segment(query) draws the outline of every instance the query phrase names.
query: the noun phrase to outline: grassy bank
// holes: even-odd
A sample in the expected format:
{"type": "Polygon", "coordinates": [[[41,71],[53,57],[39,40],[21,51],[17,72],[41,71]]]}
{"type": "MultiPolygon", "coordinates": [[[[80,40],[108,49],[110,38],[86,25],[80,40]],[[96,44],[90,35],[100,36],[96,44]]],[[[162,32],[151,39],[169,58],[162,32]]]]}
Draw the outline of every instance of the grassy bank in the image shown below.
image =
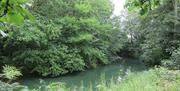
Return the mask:
{"type": "Polygon", "coordinates": [[[180,91],[180,74],[178,72],[180,71],[170,71],[166,69],[162,68],[156,69],[158,68],[139,73],[134,74],[130,74],[126,79],[120,82],[111,82],[109,85],[101,84],[102,85],[99,89],[99,91],[180,91]]]}

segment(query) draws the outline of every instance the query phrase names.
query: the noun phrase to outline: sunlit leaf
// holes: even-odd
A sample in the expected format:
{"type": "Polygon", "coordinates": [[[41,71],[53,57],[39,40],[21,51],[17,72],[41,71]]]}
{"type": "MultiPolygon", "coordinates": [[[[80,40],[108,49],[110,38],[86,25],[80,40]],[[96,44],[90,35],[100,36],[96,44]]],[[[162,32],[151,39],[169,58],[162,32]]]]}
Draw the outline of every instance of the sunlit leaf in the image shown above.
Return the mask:
{"type": "Polygon", "coordinates": [[[19,13],[15,13],[13,14],[9,14],[7,18],[7,22],[14,23],[12,24],[22,25],[24,21],[24,17],[20,14],[19,13]]]}

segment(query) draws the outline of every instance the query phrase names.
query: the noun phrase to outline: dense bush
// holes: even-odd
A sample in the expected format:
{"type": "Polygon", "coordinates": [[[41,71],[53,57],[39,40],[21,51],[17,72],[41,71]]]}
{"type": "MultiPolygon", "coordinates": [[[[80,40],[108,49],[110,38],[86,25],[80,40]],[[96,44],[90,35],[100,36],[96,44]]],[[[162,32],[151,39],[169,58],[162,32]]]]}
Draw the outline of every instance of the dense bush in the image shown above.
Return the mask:
{"type": "Polygon", "coordinates": [[[160,32],[158,30],[154,30],[154,32],[148,32],[150,33],[146,35],[146,39],[145,39],[143,44],[141,44],[141,48],[142,54],[140,57],[142,59],[147,63],[151,65],[159,65],[161,62],[161,58],[162,60],[165,54],[164,53],[165,48],[164,50],[163,45],[161,42],[163,39],[164,38],[160,36],[160,32]]]}
{"type": "Polygon", "coordinates": [[[4,67],[3,65],[3,69],[2,72],[3,72],[2,76],[5,78],[9,80],[13,80],[22,75],[20,71],[16,68],[12,66],[5,65],[4,67]]]}
{"type": "Polygon", "coordinates": [[[162,64],[166,67],[170,68],[171,69],[180,69],[180,49],[179,48],[173,52],[170,58],[171,59],[162,60],[162,64]]]}
{"type": "Polygon", "coordinates": [[[55,76],[75,71],[81,71],[86,69],[84,68],[95,67],[99,64],[107,64],[111,62],[110,60],[111,56],[121,49],[126,38],[126,35],[120,32],[120,27],[118,24],[121,20],[117,17],[115,20],[111,19],[112,8],[113,8],[110,1],[98,0],[90,0],[92,1],[84,0],[85,1],[77,0],[70,1],[62,0],[34,0],[31,7],[29,9],[37,19],[34,23],[25,22],[24,26],[20,27],[9,27],[7,31],[8,36],[0,39],[2,44],[1,49],[1,53],[0,57],[2,61],[1,60],[1,64],[9,64],[21,68],[23,73],[25,72],[28,73],[36,72],[44,76],[50,75],[55,76]]]}

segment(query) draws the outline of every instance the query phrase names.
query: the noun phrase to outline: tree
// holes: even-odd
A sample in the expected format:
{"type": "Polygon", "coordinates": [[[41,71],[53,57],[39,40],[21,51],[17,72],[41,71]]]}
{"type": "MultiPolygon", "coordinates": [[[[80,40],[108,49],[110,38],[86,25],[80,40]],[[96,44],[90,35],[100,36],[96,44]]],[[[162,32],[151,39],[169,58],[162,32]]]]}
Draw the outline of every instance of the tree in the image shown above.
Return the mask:
{"type": "MultiPolygon", "coordinates": [[[[160,60],[167,59],[169,59],[175,49],[176,50],[179,46],[179,30],[178,32],[179,26],[179,17],[178,13],[179,11],[177,9],[179,6],[180,5],[178,0],[165,0],[161,2],[156,8],[146,10],[146,15],[141,21],[141,23],[138,30],[142,32],[143,40],[140,45],[141,51],[142,52],[141,57],[144,61],[152,65],[155,65],[163,63],[164,62],[160,60]]],[[[134,3],[139,3],[144,4],[141,2],[137,2],[137,0],[135,1],[130,3],[134,5],[135,8],[140,8],[142,11],[141,6],[135,6],[136,4],[134,3]]],[[[145,3],[149,7],[150,5],[149,3],[145,3]]],[[[137,30],[132,30],[135,31],[137,30]]],[[[143,1],[145,2],[145,0],[143,1]]]]}
{"type": "Polygon", "coordinates": [[[127,1],[126,6],[129,10],[135,10],[135,9],[140,11],[140,14],[143,15],[147,15],[148,12],[155,9],[160,5],[163,0],[127,0],[126,3],[127,1]]]}
{"type": "Polygon", "coordinates": [[[36,72],[44,76],[50,75],[53,76],[69,73],[76,71],[82,71],[87,68],[94,67],[98,66],[99,64],[103,65],[107,64],[111,62],[110,56],[121,49],[123,45],[119,43],[112,45],[116,40],[121,41],[116,38],[122,38],[122,41],[125,35],[121,37],[121,33],[119,31],[119,24],[116,29],[112,25],[119,22],[111,20],[111,16],[113,8],[110,0],[57,0],[34,0],[31,7],[29,9],[37,19],[34,24],[25,23],[23,27],[18,28],[14,28],[10,36],[1,40],[0,43],[4,44],[1,49],[1,54],[2,64],[11,64],[17,67],[22,68],[23,72],[29,72],[31,73],[36,72]],[[119,35],[120,37],[115,38],[119,35]]]}

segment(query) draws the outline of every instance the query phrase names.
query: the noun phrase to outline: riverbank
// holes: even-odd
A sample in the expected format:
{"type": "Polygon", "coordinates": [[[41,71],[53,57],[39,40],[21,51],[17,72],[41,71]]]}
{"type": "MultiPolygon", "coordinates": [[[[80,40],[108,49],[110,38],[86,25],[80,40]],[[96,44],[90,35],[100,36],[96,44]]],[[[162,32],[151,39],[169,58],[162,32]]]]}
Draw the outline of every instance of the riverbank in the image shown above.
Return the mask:
{"type": "MultiPolygon", "coordinates": [[[[179,88],[180,82],[180,71],[178,70],[170,70],[163,68],[155,68],[147,71],[136,73],[132,73],[127,76],[127,78],[121,80],[113,81],[113,80],[110,82],[106,81],[102,78],[98,85],[95,87],[97,87],[97,91],[180,91],[180,86],[179,88]]],[[[90,85],[89,88],[85,88],[82,86],[76,89],[70,90],[64,87],[62,91],[94,91],[90,85]]],[[[57,90],[49,90],[52,88],[48,88],[50,89],[46,91],[59,91],[57,90]]],[[[60,87],[56,84],[55,88],[59,88],[60,87]]],[[[62,88],[62,85],[61,86],[62,88]]]]}
{"type": "MultiPolygon", "coordinates": [[[[129,74],[122,79],[112,80],[109,81],[105,79],[105,76],[101,76],[101,79],[100,79],[96,81],[98,84],[96,84],[96,90],[94,90],[94,89],[91,84],[86,87],[83,85],[80,86],[76,88],[72,89],[68,87],[64,84],[60,82],[54,82],[48,85],[42,84],[37,86],[39,87],[35,89],[30,89],[26,86],[19,85],[14,83],[15,84],[9,84],[0,82],[0,91],[176,91],[180,91],[180,86],[179,88],[180,82],[180,70],[169,70],[165,68],[153,68],[146,71],[143,71],[135,73],[130,72],[129,74]]],[[[43,82],[42,80],[41,82],[43,82]]]]}
{"type": "Polygon", "coordinates": [[[28,76],[27,78],[26,76],[20,79],[21,80],[17,81],[23,85],[25,85],[32,89],[37,88],[41,85],[40,80],[43,80],[43,84],[47,86],[49,85],[47,84],[61,82],[65,84],[67,88],[74,88],[81,87],[83,83],[83,85],[86,89],[87,88],[91,85],[93,89],[95,89],[97,85],[99,80],[100,80],[102,75],[104,75],[106,81],[110,81],[113,77],[115,81],[116,80],[120,77],[124,77],[130,71],[134,73],[135,72],[140,72],[148,69],[147,68],[143,63],[138,60],[134,59],[124,59],[124,62],[123,60],[120,62],[115,63],[103,66],[98,66],[97,68],[93,69],[89,69],[83,72],[78,72],[61,76],[55,77],[45,77],[47,78],[28,76]]]}
{"type": "MultiPolygon", "coordinates": [[[[125,80],[119,81],[113,81],[109,84],[107,84],[101,83],[98,87],[98,91],[180,91],[180,71],[178,70],[170,70],[163,68],[155,68],[153,69],[149,69],[151,70],[147,71],[136,73],[129,74],[127,78],[125,80]]],[[[84,91],[93,91],[91,90],[81,90],[84,91]]]]}

